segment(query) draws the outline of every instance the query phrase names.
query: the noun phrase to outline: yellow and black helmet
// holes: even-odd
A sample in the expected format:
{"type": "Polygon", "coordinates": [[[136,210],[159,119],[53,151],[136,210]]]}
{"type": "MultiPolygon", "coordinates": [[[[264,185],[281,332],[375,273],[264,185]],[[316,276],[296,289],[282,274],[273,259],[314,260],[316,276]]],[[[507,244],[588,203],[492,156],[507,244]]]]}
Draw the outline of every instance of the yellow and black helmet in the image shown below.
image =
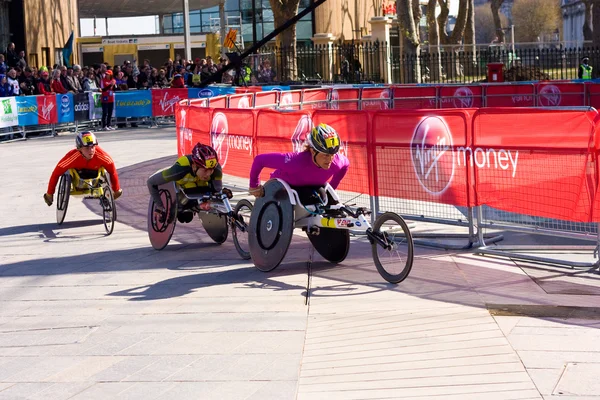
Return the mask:
{"type": "Polygon", "coordinates": [[[338,134],[335,129],[328,125],[323,123],[321,123],[313,128],[311,132],[307,137],[307,144],[316,151],[321,153],[334,154],[338,153],[340,146],[340,139],[338,134]]]}

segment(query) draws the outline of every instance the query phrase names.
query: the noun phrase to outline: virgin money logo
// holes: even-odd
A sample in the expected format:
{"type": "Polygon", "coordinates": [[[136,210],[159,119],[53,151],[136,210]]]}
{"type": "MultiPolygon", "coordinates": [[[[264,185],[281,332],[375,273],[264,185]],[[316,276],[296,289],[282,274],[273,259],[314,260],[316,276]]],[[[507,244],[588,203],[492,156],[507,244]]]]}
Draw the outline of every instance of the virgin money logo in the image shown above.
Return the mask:
{"type": "Polygon", "coordinates": [[[239,99],[237,107],[239,109],[247,109],[251,108],[250,105],[250,96],[244,96],[240,98],[239,99]]]}
{"type": "Polygon", "coordinates": [[[429,193],[435,195],[442,195],[450,185],[453,179],[455,162],[454,157],[452,135],[445,121],[439,117],[435,116],[433,117],[425,117],[417,126],[412,137],[411,144],[412,161],[414,170],[423,189],[429,193]]]}
{"type": "Polygon", "coordinates": [[[293,107],[289,106],[294,103],[293,98],[291,92],[286,92],[288,93],[282,93],[281,98],[280,96],[279,107],[280,109],[289,110],[293,109],[293,107]]]}
{"type": "Polygon", "coordinates": [[[220,164],[224,167],[227,161],[228,154],[229,150],[228,145],[226,140],[229,129],[228,128],[228,122],[225,114],[218,112],[214,114],[210,130],[211,144],[217,153],[220,164]]]}
{"type": "Polygon", "coordinates": [[[333,109],[339,109],[339,93],[337,90],[333,89],[331,92],[331,97],[330,108],[333,109]]]}
{"type": "Polygon", "coordinates": [[[188,150],[187,149],[191,149],[192,135],[192,130],[187,127],[187,111],[181,107],[180,111],[179,126],[179,132],[178,130],[179,138],[179,154],[187,154],[188,150]]]}
{"type": "Polygon", "coordinates": [[[296,152],[302,152],[304,148],[304,144],[307,136],[311,131],[313,127],[312,121],[309,115],[302,115],[299,120],[291,138],[293,151],[296,152]]]}
{"type": "Polygon", "coordinates": [[[540,95],[539,97],[540,105],[548,107],[553,107],[561,105],[561,91],[557,86],[553,85],[544,85],[539,93],[540,95]]]}
{"type": "Polygon", "coordinates": [[[169,92],[165,92],[163,97],[159,102],[159,104],[163,112],[170,112],[168,113],[174,112],[174,108],[176,104],[180,101],[180,97],[179,96],[175,96],[171,98],[167,98],[169,97],[169,92]]]}
{"type": "Polygon", "coordinates": [[[470,88],[466,87],[460,87],[455,91],[453,100],[453,104],[455,108],[471,108],[473,104],[473,93],[470,88]]]}
{"type": "Polygon", "coordinates": [[[51,118],[51,112],[54,108],[54,103],[50,102],[47,102],[47,99],[45,95],[44,98],[44,102],[42,108],[42,118],[49,121],[51,118]]]}

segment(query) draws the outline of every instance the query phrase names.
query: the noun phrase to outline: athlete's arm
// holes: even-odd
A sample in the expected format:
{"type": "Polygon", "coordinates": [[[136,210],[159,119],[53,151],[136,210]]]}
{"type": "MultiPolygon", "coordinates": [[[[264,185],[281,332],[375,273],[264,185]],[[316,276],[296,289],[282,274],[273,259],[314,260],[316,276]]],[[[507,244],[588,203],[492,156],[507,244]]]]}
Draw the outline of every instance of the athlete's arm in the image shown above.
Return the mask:
{"type": "Polygon", "coordinates": [[[221,192],[223,188],[222,177],[223,176],[222,169],[220,165],[217,165],[212,175],[211,176],[211,181],[213,189],[216,192],[221,192]]]}
{"type": "Polygon", "coordinates": [[[185,167],[176,163],[168,168],[158,171],[147,179],[147,185],[151,196],[155,203],[162,206],[164,209],[164,205],[160,197],[158,186],[170,182],[179,180],[183,178],[191,169],[189,166],[185,167]]]}
{"type": "Polygon", "coordinates": [[[340,170],[334,174],[330,182],[330,186],[331,185],[333,189],[336,189],[346,174],[349,168],[349,160],[345,157],[343,157],[343,161],[340,170]]]}
{"type": "Polygon", "coordinates": [[[99,147],[96,147],[96,155],[101,163],[101,164],[106,170],[110,175],[111,186],[114,192],[118,192],[120,190],[120,186],[116,167],[112,158],[103,150],[99,147]]]}
{"type": "Polygon", "coordinates": [[[250,176],[250,188],[255,188],[260,186],[260,181],[259,177],[261,172],[263,168],[269,168],[276,169],[283,168],[289,159],[290,155],[286,153],[270,153],[266,154],[262,154],[255,157],[251,167],[250,176]]]}
{"type": "Polygon", "coordinates": [[[54,194],[56,185],[61,175],[62,175],[71,168],[77,159],[81,156],[78,150],[75,149],[68,152],[57,164],[51,175],[48,186],[47,190],[47,194],[52,195],[54,194]]]}

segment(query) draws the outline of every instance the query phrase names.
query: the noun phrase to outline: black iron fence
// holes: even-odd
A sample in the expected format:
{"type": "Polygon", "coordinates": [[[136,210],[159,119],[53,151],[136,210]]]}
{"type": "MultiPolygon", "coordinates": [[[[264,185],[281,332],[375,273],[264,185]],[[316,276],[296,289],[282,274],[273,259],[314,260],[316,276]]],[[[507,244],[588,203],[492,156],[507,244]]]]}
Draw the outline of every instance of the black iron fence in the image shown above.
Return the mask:
{"type": "Polygon", "coordinates": [[[576,79],[581,59],[584,55],[589,57],[594,77],[600,77],[600,49],[591,47],[581,48],[517,48],[514,52],[508,48],[492,47],[470,52],[461,47],[452,48],[446,47],[439,52],[434,52],[422,45],[419,55],[401,54],[399,47],[393,47],[381,42],[366,42],[345,44],[337,43],[330,45],[300,45],[296,48],[297,60],[296,80],[284,61],[291,56],[293,49],[277,47],[262,48],[259,55],[253,58],[252,68],[258,73],[264,60],[269,60],[276,73],[274,81],[279,82],[294,80],[306,82],[333,83],[389,82],[396,83],[463,83],[480,82],[487,79],[487,63],[503,63],[507,81],[576,79]]]}

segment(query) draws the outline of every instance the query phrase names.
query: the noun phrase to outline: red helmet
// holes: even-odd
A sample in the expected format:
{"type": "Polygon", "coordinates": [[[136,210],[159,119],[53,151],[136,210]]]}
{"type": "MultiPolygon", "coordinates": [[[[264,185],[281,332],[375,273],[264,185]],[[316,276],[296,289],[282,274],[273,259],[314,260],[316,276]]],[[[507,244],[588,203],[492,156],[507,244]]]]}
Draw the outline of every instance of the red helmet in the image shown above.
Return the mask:
{"type": "Polygon", "coordinates": [[[194,147],[191,154],[192,161],[197,165],[204,168],[209,169],[215,168],[218,163],[218,157],[216,151],[210,146],[199,143],[197,143],[194,147]]]}

